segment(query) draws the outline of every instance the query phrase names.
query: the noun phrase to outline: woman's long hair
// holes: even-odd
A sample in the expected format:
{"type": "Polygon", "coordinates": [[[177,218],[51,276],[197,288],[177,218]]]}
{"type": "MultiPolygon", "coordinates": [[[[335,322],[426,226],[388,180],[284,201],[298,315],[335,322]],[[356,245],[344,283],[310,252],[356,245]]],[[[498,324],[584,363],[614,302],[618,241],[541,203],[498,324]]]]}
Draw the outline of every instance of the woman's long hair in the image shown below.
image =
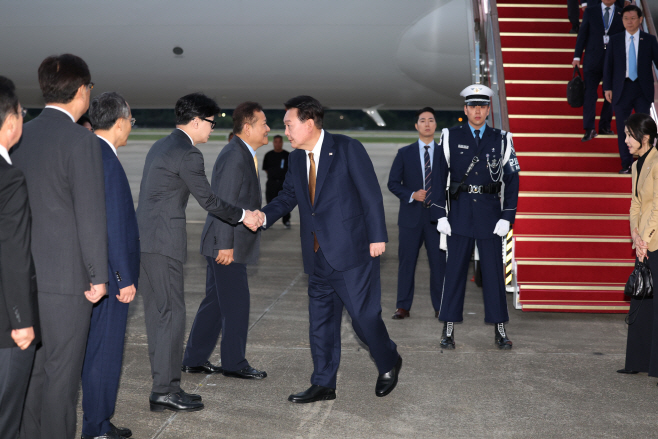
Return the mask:
{"type": "Polygon", "coordinates": [[[631,137],[642,144],[645,135],[649,135],[649,143],[650,147],[654,146],[658,132],[658,128],[655,121],[647,114],[641,113],[634,113],[626,120],[626,127],[631,137]]]}

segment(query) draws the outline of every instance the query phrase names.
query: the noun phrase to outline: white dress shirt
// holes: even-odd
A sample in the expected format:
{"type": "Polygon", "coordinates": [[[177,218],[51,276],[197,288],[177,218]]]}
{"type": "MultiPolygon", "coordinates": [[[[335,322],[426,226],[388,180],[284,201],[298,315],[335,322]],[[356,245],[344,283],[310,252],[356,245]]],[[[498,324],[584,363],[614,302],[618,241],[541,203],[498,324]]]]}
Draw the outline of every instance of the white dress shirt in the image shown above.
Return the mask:
{"type": "Polygon", "coordinates": [[[178,129],[184,133],[190,140],[191,144],[194,145],[194,142],[189,134],[183,130],[179,128],[176,129],[178,129]]]}
{"type": "Polygon", "coordinates": [[[117,154],[117,150],[116,148],[110,141],[103,137],[99,135],[96,136],[98,137],[106,142],[111,148],[115,154],[116,156],[117,154]]]}
{"type": "MultiPolygon", "coordinates": [[[[316,177],[318,172],[319,166],[319,160],[320,158],[322,145],[324,137],[324,131],[322,128],[321,134],[317,142],[312,151],[307,151],[306,152],[307,158],[310,157],[307,155],[311,152],[314,154],[313,158],[315,163],[316,177]]],[[[306,164],[307,170],[307,177],[310,171],[310,160],[311,159],[307,159],[306,164]]]]}
{"type": "Polygon", "coordinates": [[[8,150],[2,145],[0,143],[0,156],[2,156],[8,164],[12,165],[12,162],[9,156],[8,150]]]}
{"type": "MultiPolygon", "coordinates": [[[[610,8],[609,17],[609,22],[607,23],[604,22],[604,31],[607,35],[607,32],[605,32],[606,25],[608,29],[608,31],[614,17],[615,6],[614,4],[609,7],[610,8]]],[[[605,11],[608,6],[606,6],[602,1],[601,3],[602,17],[603,17],[606,11],[605,11]]]]}
{"type": "MultiPolygon", "coordinates": [[[[630,38],[631,34],[627,31],[624,32],[625,38],[626,64],[626,78],[629,74],[629,58],[628,53],[629,55],[630,38]]],[[[636,63],[638,59],[638,53],[640,34],[640,29],[633,35],[633,40],[636,57],[636,63]]]]}
{"type": "MultiPolygon", "coordinates": [[[[425,151],[425,146],[429,146],[430,166],[433,170],[433,159],[435,143],[433,140],[430,144],[426,144],[421,140],[419,138],[418,143],[419,147],[420,155],[421,168],[423,176],[423,181],[425,181],[425,161],[424,157],[425,151]]],[[[409,203],[413,202],[413,192],[409,200],[409,203]]]]}
{"type": "Polygon", "coordinates": [[[69,116],[74,123],[77,122],[74,118],[73,115],[64,109],[60,107],[51,105],[46,105],[45,108],[49,108],[57,110],[62,112],[69,116]]]}

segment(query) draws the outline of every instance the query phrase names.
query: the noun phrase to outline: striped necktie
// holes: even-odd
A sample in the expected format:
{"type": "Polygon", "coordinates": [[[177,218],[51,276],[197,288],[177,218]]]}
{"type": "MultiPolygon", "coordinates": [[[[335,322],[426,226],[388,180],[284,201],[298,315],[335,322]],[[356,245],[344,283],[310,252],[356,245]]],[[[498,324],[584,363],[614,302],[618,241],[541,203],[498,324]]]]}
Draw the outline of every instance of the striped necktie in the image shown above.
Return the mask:
{"type": "Polygon", "coordinates": [[[431,177],[432,173],[431,162],[429,152],[429,145],[425,145],[424,161],[425,165],[424,166],[425,175],[424,186],[424,190],[426,191],[426,195],[424,203],[423,203],[425,207],[430,207],[431,203],[431,177]]]}

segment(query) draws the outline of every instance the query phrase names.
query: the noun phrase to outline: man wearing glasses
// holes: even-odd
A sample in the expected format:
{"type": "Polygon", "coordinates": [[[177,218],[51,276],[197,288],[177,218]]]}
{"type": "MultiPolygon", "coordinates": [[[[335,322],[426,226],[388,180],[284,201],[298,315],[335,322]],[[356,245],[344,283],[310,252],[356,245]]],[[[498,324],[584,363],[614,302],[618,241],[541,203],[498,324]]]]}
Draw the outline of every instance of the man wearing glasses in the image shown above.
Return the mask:
{"type": "Polygon", "coordinates": [[[141,290],[144,301],[146,324],[153,383],[149,400],[151,411],[193,411],[202,410],[204,406],[200,396],[186,393],[180,388],[182,354],[185,320],[185,307],[183,285],[183,266],[187,257],[187,242],[185,210],[190,192],[204,209],[231,225],[241,222],[255,232],[262,223],[253,212],[241,209],[218,198],[212,192],[205,173],[203,156],[195,145],[207,142],[215,125],[214,117],[220,110],[215,101],[200,93],[193,93],[180,98],[175,105],[176,128],[170,135],[157,141],[147,154],[141,183],[137,216],[141,246],[140,270],[141,290]]]}
{"type": "Polygon", "coordinates": [[[38,69],[39,82],[46,106],[39,116],[24,126],[22,139],[12,150],[12,162],[25,174],[32,217],[32,236],[31,247],[36,269],[40,315],[42,345],[37,349],[27,393],[20,434],[24,438],[72,438],[76,432],[76,404],[92,308],[105,294],[105,285],[108,280],[107,231],[102,158],[97,137],[76,122],[87,110],[93,85],[88,67],[84,60],[73,54],[46,57],[38,69]]]}

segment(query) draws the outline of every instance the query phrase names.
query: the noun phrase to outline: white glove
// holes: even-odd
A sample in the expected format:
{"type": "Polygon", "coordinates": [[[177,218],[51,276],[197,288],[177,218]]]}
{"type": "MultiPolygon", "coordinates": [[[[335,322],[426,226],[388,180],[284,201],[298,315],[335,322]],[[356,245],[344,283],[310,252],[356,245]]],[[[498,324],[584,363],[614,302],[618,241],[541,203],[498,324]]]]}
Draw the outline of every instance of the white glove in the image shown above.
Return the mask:
{"type": "Polygon", "coordinates": [[[451,228],[449,223],[447,217],[443,217],[438,220],[437,229],[440,233],[450,236],[451,234],[451,228]]]}
{"type": "Polygon", "coordinates": [[[500,219],[497,223],[493,232],[495,234],[501,237],[502,237],[506,236],[510,229],[510,222],[506,220],[502,219],[500,219]]]}

